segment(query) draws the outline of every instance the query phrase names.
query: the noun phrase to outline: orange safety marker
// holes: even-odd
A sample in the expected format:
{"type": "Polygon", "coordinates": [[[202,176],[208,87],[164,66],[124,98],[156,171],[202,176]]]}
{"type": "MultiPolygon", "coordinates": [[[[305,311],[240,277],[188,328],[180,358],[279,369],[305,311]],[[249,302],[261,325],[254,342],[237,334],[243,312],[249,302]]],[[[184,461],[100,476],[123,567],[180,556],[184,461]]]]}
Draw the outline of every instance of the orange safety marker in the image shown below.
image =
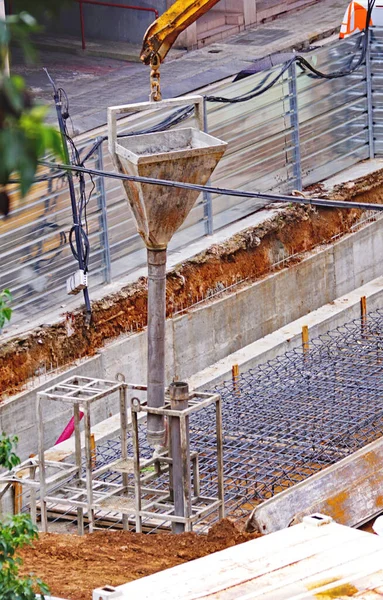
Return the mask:
{"type": "Polygon", "coordinates": [[[305,326],[302,326],[302,341],[303,353],[306,354],[309,350],[309,330],[307,325],[303,325],[305,326]]]}
{"type": "Polygon", "coordinates": [[[367,307],[366,296],[362,296],[360,300],[361,312],[361,326],[362,332],[366,329],[367,321],[367,307]]]}
{"type": "Polygon", "coordinates": [[[232,373],[233,387],[236,393],[236,395],[240,395],[240,390],[238,385],[239,373],[239,368],[238,364],[234,364],[232,367],[232,373]]]}
{"type": "Polygon", "coordinates": [[[91,433],[90,438],[91,460],[91,464],[93,470],[94,469],[96,468],[96,448],[95,435],[91,433]]]}

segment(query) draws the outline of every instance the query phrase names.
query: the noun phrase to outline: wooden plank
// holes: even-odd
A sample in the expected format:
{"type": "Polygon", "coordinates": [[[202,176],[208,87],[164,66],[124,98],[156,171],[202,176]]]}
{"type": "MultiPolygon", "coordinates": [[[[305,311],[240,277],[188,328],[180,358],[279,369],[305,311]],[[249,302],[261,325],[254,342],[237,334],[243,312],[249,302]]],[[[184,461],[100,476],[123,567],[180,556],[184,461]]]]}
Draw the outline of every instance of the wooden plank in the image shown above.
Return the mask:
{"type": "Polygon", "coordinates": [[[361,524],[383,511],[383,437],[346,458],[271,498],[254,509],[248,521],[248,529],[257,530],[263,533],[270,533],[300,522],[304,516],[318,512],[330,516],[341,525],[356,526],[361,524]]]}
{"type": "MultiPolygon", "coordinates": [[[[345,573],[346,577],[358,572],[354,563],[359,560],[364,560],[370,565],[381,567],[383,559],[383,540],[377,536],[332,523],[318,527],[314,527],[305,523],[237,546],[119,587],[122,594],[121,600],[148,600],[154,597],[158,600],[180,600],[179,592],[182,588],[182,600],[206,599],[227,600],[242,598],[256,598],[270,592],[268,599],[277,600],[279,592],[291,584],[291,590],[298,589],[305,592],[307,588],[299,586],[302,579],[309,578],[323,583],[324,575],[329,568],[336,566],[338,579],[345,573]]],[[[280,598],[292,598],[292,595],[281,595],[280,598]]]]}

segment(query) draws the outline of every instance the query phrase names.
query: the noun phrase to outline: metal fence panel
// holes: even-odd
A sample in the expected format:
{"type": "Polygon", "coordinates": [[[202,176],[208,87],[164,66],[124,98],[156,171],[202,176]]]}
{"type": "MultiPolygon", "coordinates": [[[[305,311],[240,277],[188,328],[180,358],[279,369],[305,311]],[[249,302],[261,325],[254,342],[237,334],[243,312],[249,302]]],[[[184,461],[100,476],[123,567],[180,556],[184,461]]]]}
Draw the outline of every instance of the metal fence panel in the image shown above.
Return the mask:
{"type": "MultiPolygon", "coordinates": [[[[211,185],[243,190],[288,192],[321,180],[371,155],[374,147],[376,155],[382,155],[383,107],[383,30],[372,30],[368,69],[364,65],[350,75],[336,79],[318,79],[294,64],[269,91],[249,101],[233,104],[207,103],[207,128],[209,133],[229,143],[227,151],[212,177],[211,185]],[[366,72],[372,72],[373,87],[369,90],[366,72]]],[[[69,193],[65,178],[34,184],[26,199],[21,200],[17,188],[11,191],[12,212],[9,219],[0,218],[0,245],[1,261],[0,290],[9,286],[14,297],[14,321],[32,316],[37,311],[67,303],[65,284],[67,278],[78,267],[69,250],[68,236],[72,223],[69,193]]],[[[87,207],[87,219],[91,246],[89,283],[91,290],[132,271],[145,263],[146,255],[142,241],[137,233],[120,181],[95,177],[86,184],[88,193],[94,188],[87,207]]],[[[232,196],[201,194],[189,216],[170,244],[170,249],[176,249],[253,212],[266,204],[261,199],[242,199],[232,196]]],[[[315,50],[308,57],[315,66],[325,72],[342,70],[350,66],[352,57],[360,51],[363,33],[315,50]]],[[[260,73],[234,83],[225,81],[209,86],[206,94],[233,98],[251,92],[267,77],[269,82],[279,70],[277,66],[273,71],[260,73]]],[[[158,111],[153,104],[153,110],[118,121],[119,132],[124,133],[151,128],[168,116],[171,111],[158,111]]],[[[88,166],[113,171],[113,166],[105,141],[96,155],[86,162],[88,166]]],[[[95,141],[90,137],[82,136],[80,146],[86,152],[95,141]]],[[[194,124],[194,118],[190,118],[179,126],[194,124]]]]}
{"type": "Polygon", "coordinates": [[[383,156],[383,29],[372,28],[371,33],[370,58],[372,89],[372,102],[373,106],[372,110],[373,118],[374,146],[375,156],[383,156]]]}

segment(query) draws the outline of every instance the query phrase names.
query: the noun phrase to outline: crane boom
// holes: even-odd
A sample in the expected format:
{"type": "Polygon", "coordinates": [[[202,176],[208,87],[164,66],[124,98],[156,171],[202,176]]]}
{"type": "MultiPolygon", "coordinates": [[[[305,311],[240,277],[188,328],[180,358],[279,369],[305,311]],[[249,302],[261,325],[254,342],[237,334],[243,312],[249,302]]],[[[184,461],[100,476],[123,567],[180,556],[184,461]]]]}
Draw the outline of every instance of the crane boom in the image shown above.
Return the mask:
{"type": "Polygon", "coordinates": [[[176,0],[173,5],[158,18],[148,29],[145,34],[143,41],[143,45],[140,56],[141,60],[146,64],[151,64],[155,56],[160,64],[164,59],[174,43],[179,34],[200,17],[210,10],[220,0],[176,0]]]}

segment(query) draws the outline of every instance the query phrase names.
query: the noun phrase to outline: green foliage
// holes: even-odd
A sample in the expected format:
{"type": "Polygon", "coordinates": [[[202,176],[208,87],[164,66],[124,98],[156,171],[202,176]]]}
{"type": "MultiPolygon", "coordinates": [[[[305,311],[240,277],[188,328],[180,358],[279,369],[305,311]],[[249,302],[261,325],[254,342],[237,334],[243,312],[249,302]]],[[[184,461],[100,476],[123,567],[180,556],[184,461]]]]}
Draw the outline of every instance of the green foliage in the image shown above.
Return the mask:
{"type": "Polygon", "coordinates": [[[20,189],[23,196],[27,193],[33,182],[38,166],[38,159],[47,153],[52,153],[63,160],[63,150],[61,137],[59,131],[53,127],[44,123],[44,119],[48,110],[47,107],[35,105],[23,78],[17,75],[7,75],[5,68],[10,39],[16,41],[22,48],[26,59],[32,60],[34,56],[33,47],[29,40],[29,34],[37,30],[36,20],[27,13],[22,13],[7,18],[6,22],[0,20],[0,153],[1,158],[0,165],[0,213],[7,215],[9,211],[9,199],[5,187],[16,175],[20,180],[20,189]]]}
{"type": "MultiPolygon", "coordinates": [[[[36,600],[36,592],[40,594],[43,600],[50,590],[40,579],[33,576],[20,577],[19,571],[22,561],[16,552],[27,545],[31,545],[33,541],[38,535],[37,527],[32,522],[28,514],[18,514],[0,521],[0,600],[36,600]]],[[[10,469],[20,463],[19,457],[15,454],[14,450],[18,440],[16,436],[9,438],[3,433],[0,439],[0,466],[10,469]]]]}
{"type": "Polygon", "coordinates": [[[39,535],[36,527],[32,522],[28,514],[19,514],[0,522],[0,598],[3,600],[36,600],[35,592],[39,592],[43,599],[49,591],[48,587],[39,579],[31,576],[21,578],[19,575],[19,568],[23,562],[16,554],[19,549],[27,545],[31,545],[34,539],[39,535]]]}
{"type": "Polygon", "coordinates": [[[9,289],[4,289],[0,294],[0,330],[2,329],[6,321],[10,321],[12,313],[12,309],[9,306],[9,304],[12,300],[12,296],[9,289]]]}
{"type": "Polygon", "coordinates": [[[20,464],[20,460],[14,451],[18,441],[17,436],[7,437],[4,432],[0,438],[0,466],[4,467],[10,470],[14,467],[20,464]]]}

